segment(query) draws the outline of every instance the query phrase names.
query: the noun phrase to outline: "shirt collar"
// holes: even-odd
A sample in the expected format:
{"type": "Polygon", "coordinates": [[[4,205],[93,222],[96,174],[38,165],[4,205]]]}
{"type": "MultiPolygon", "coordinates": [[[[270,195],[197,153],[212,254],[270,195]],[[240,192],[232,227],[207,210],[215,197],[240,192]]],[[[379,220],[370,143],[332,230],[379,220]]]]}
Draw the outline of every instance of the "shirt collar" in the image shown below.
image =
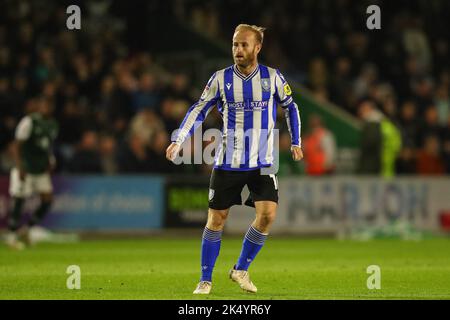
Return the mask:
{"type": "Polygon", "coordinates": [[[243,80],[248,80],[250,79],[258,72],[259,68],[259,64],[257,64],[254,70],[249,74],[247,76],[240,72],[236,65],[237,64],[233,65],[233,69],[236,75],[239,77],[243,80]]]}

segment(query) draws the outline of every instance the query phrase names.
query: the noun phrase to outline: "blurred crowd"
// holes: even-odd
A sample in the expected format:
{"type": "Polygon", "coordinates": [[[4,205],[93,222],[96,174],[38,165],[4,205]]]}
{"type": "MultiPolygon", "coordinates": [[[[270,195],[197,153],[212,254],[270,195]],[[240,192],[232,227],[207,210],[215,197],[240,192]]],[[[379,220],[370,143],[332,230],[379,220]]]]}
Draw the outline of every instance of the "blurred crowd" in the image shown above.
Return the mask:
{"type": "MultiPolygon", "coordinates": [[[[388,121],[392,122],[399,131],[401,143],[393,161],[393,170],[398,174],[439,174],[450,173],[450,88],[449,53],[450,22],[447,16],[450,11],[450,2],[443,0],[431,1],[358,1],[344,0],[330,1],[326,0],[308,1],[248,1],[244,2],[232,1],[210,1],[206,6],[197,1],[188,1],[182,12],[181,18],[191,22],[193,28],[212,37],[220,37],[225,41],[230,41],[235,25],[244,22],[266,27],[266,39],[262,55],[267,64],[277,66],[294,79],[308,87],[318,101],[333,102],[366,123],[388,121]],[[381,9],[381,30],[368,30],[366,26],[366,7],[377,3],[381,9]],[[370,112],[361,111],[368,106],[374,107],[370,112]],[[223,12],[233,12],[224,16],[223,12]]],[[[376,173],[380,163],[371,167],[359,165],[359,173],[376,173]]],[[[366,160],[364,151],[371,141],[362,141],[361,162],[366,160]]],[[[364,134],[363,139],[371,139],[371,134],[364,134]]]]}
{"type": "MultiPolygon", "coordinates": [[[[38,95],[54,106],[54,115],[60,126],[60,133],[55,148],[58,172],[99,174],[136,173],[193,173],[208,174],[210,167],[206,165],[175,166],[165,159],[165,149],[170,141],[170,134],[178,127],[190,105],[198,99],[200,88],[191,82],[190,74],[168,71],[156,62],[152,51],[134,49],[128,41],[139,41],[128,36],[126,23],[114,14],[111,1],[85,1],[81,31],[69,31],[64,28],[67,16],[65,2],[3,1],[0,9],[0,172],[7,173],[13,165],[12,148],[15,127],[22,116],[33,111],[38,95]]],[[[234,27],[243,21],[268,27],[262,58],[268,64],[277,66],[292,78],[307,86],[317,99],[334,103],[368,123],[385,118],[398,129],[401,142],[392,170],[399,174],[441,174],[450,172],[449,52],[448,45],[450,25],[443,12],[450,11],[447,1],[435,1],[432,6],[423,1],[390,3],[377,1],[390,10],[382,11],[382,30],[365,31],[365,1],[291,1],[248,1],[244,3],[232,1],[173,1],[169,6],[174,18],[192,23],[193,28],[229,43],[234,27]]],[[[306,166],[295,164],[290,160],[289,138],[283,116],[280,111],[280,173],[330,174],[334,172],[336,149],[334,138],[318,116],[303,125],[304,148],[308,148],[306,166]],[[318,169],[312,165],[318,161],[323,165],[318,169]],[[318,145],[322,150],[314,154],[318,145]]],[[[206,120],[205,127],[220,127],[220,116],[215,111],[206,120]]],[[[364,169],[360,173],[371,173],[374,168],[364,169]]],[[[159,1],[149,1],[149,6],[159,1]]]]}
{"type": "Polygon", "coordinates": [[[151,52],[129,50],[124,34],[124,24],[109,13],[108,2],[87,2],[84,8],[81,31],[70,31],[65,28],[67,15],[65,5],[47,1],[44,8],[34,1],[8,1],[0,12],[0,158],[0,172],[7,173],[14,164],[12,145],[15,129],[22,116],[34,111],[38,96],[40,102],[51,104],[60,129],[55,148],[58,172],[69,173],[112,174],[202,172],[208,169],[201,166],[176,166],[165,159],[165,150],[170,142],[170,134],[178,127],[191,104],[195,101],[188,75],[181,73],[169,73],[154,61],[151,52]]]}

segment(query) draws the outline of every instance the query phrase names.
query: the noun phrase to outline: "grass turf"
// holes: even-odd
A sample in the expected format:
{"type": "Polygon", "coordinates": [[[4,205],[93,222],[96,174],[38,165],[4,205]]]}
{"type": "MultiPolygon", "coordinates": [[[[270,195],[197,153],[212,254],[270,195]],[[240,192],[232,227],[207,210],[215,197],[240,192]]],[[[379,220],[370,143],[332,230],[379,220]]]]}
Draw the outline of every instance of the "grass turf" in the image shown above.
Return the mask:
{"type": "Polygon", "coordinates": [[[210,296],[194,296],[192,292],[199,278],[200,239],[163,239],[84,241],[74,244],[41,244],[21,252],[12,251],[4,245],[0,246],[0,299],[181,299],[185,300],[200,299],[349,299],[450,299],[450,239],[429,239],[418,242],[408,242],[397,240],[377,240],[366,242],[308,239],[281,239],[274,236],[268,240],[249,270],[253,281],[258,287],[258,294],[245,293],[228,278],[228,270],[235,262],[240,252],[242,239],[224,237],[213,277],[213,288],[210,296]],[[78,265],[81,269],[81,290],[66,289],[66,270],[69,265],[78,265]],[[378,265],[381,269],[381,290],[367,290],[366,281],[369,276],[365,269],[370,265],[378,265]]]}

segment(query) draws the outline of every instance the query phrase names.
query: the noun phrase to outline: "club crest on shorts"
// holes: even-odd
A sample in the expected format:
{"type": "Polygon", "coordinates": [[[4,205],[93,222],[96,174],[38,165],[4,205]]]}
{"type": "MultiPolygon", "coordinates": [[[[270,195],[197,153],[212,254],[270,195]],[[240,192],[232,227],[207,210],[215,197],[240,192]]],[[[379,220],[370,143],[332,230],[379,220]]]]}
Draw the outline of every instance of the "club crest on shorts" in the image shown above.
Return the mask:
{"type": "Polygon", "coordinates": [[[210,202],[213,198],[214,196],[214,190],[213,189],[209,189],[209,195],[208,198],[210,202]]]}
{"type": "Polygon", "coordinates": [[[263,91],[270,91],[270,79],[268,78],[262,78],[261,81],[261,86],[263,91]]]}

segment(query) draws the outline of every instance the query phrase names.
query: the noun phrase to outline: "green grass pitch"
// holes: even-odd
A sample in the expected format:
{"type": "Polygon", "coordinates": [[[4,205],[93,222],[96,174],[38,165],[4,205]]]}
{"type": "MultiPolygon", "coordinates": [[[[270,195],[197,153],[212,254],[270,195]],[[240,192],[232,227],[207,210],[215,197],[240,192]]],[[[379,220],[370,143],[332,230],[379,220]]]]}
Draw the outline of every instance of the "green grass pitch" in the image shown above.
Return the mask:
{"type": "Polygon", "coordinates": [[[245,293],[235,283],[228,279],[228,271],[234,264],[240,252],[242,239],[226,237],[225,235],[213,277],[213,288],[210,296],[194,296],[192,292],[199,279],[200,239],[186,238],[181,239],[153,238],[149,239],[88,241],[72,244],[41,244],[21,252],[12,251],[4,245],[0,245],[0,299],[180,299],[184,300],[199,299],[297,299],[450,299],[450,238],[428,239],[419,242],[395,240],[375,240],[366,242],[342,241],[327,239],[307,239],[270,237],[249,269],[253,281],[258,288],[258,294],[245,293]],[[78,265],[81,270],[81,290],[66,289],[66,270],[69,265],[78,265]],[[366,270],[369,265],[378,265],[381,269],[381,289],[368,290],[366,283],[368,276],[366,270]]]}

